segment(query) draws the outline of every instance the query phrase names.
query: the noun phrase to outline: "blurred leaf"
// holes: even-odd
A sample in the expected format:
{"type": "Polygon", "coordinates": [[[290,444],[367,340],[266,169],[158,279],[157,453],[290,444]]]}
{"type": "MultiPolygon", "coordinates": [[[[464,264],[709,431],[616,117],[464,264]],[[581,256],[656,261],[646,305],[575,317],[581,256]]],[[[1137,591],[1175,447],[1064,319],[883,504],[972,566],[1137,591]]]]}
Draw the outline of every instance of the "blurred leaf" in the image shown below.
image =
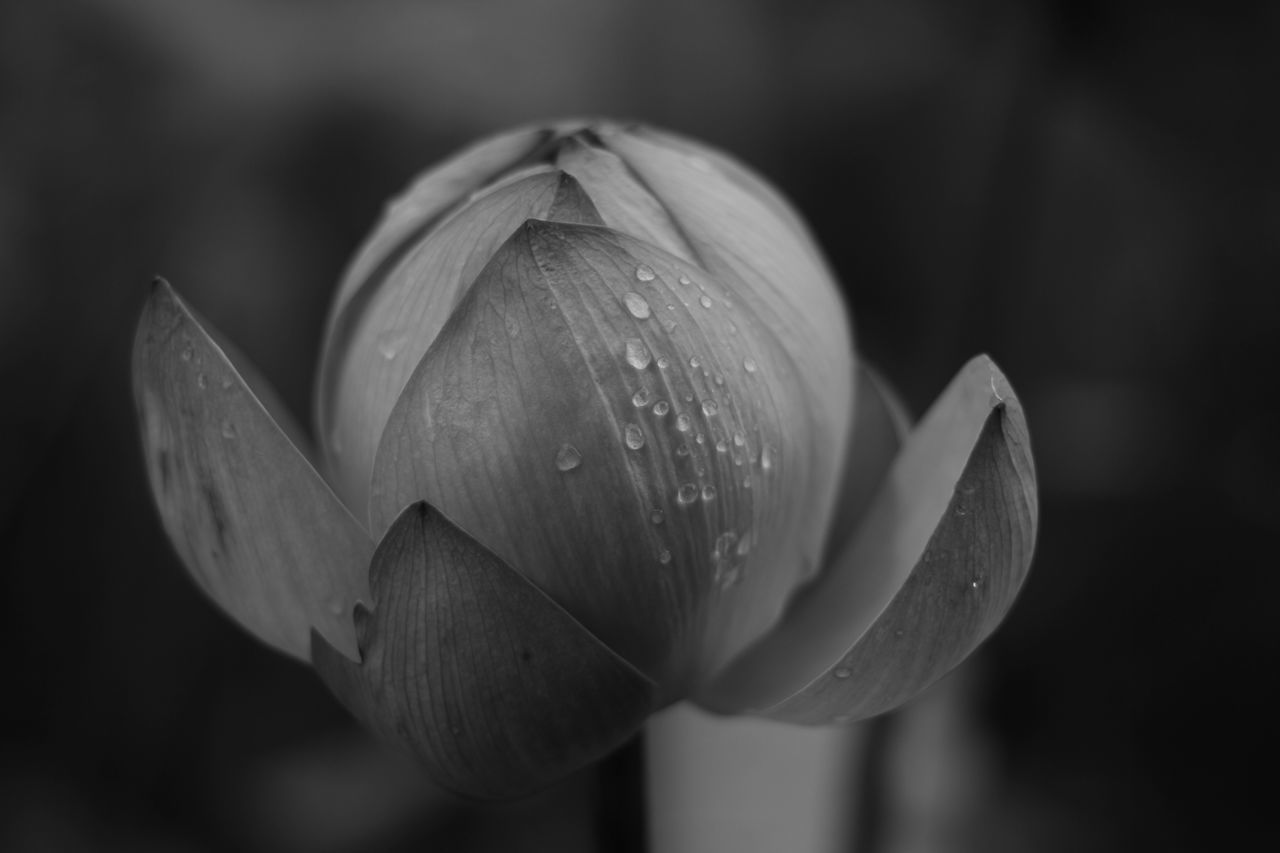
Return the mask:
{"type": "Polygon", "coordinates": [[[540,788],[601,757],[633,735],[654,707],[656,685],[603,645],[560,606],[423,502],[407,508],[390,528],[375,553],[371,575],[373,610],[357,607],[356,618],[363,663],[353,664],[336,653],[319,635],[314,636],[313,660],[323,679],[355,715],[382,736],[414,753],[437,783],[462,795],[489,798],[516,796],[540,788]]]}

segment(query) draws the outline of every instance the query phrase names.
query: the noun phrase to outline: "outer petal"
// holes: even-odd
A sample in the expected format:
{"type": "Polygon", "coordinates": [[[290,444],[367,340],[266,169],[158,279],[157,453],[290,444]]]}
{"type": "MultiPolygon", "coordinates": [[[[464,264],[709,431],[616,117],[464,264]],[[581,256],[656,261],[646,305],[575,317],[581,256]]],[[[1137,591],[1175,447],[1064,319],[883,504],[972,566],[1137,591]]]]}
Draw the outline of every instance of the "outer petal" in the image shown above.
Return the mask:
{"type": "Polygon", "coordinates": [[[874,715],[906,701],[964,659],[1001,621],[1025,578],[1033,549],[1038,508],[1034,473],[1022,410],[1003,376],[987,357],[971,360],[911,436],[857,534],[830,572],[796,602],[780,629],[742,658],[699,699],[712,710],[749,710],[773,718],[802,723],[840,722],[874,715]]]}
{"type": "Polygon", "coordinates": [[[247,630],[284,652],[306,659],[313,627],[346,655],[357,655],[351,612],[356,600],[366,595],[366,572],[373,547],[367,535],[264,408],[229,361],[165,281],[157,280],[140,321],[133,354],[134,385],[150,482],[167,533],[197,583],[247,630]]]}
{"type": "Polygon", "coordinates": [[[735,297],[746,301],[759,316],[766,317],[798,367],[799,379],[817,416],[807,440],[816,466],[827,475],[814,485],[822,501],[811,517],[808,539],[820,543],[828,528],[844,452],[845,431],[851,416],[855,383],[852,333],[838,289],[817,247],[781,197],[741,167],[725,170],[731,159],[706,149],[694,154],[690,145],[642,128],[620,133],[605,125],[600,132],[609,149],[621,155],[640,182],[663,203],[700,264],[709,273],[733,288],[735,297]]]}
{"type": "Polygon", "coordinates": [[[424,503],[408,508],[380,543],[370,572],[375,604],[371,612],[360,606],[356,612],[363,663],[349,663],[317,636],[312,655],[322,677],[356,716],[384,737],[415,753],[439,785],[476,798],[514,796],[541,787],[606,754],[635,732],[653,708],[655,685],[610,651],[556,604],[424,503]]]}
{"type": "Polygon", "coordinates": [[[817,477],[807,450],[813,416],[788,358],[763,322],[740,303],[725,304],[723,286],[663,251],[606,229],[530,222],[506,243],[477,280],[411,379],[388,424],[377,459],[370,517],[379,531],[407,504],[425,498],[564,606],[605,642],[676,695],[695,670],[717,669],[775,621],[787,596],[802,577],[800,526],[820,510],[813,484],[817,477]]]}
{"type": "Polygon", "coordinates": [[[545,165],[542,170],[488,189],[435,225],[362,301],[359,313],[348,314],[342,346],[330,353],[323,368],[329,373],[320,383],[331,390],[320,419],[329,426],[324,435],[329,468],[340,493],[352,509],[363,514],[368,504],[368,489],[376,448],[389,415],[413,370],[475,278],[499,246],[524,220],[548,216],[559,196],[581,194],[570,177],[545,165]]]}

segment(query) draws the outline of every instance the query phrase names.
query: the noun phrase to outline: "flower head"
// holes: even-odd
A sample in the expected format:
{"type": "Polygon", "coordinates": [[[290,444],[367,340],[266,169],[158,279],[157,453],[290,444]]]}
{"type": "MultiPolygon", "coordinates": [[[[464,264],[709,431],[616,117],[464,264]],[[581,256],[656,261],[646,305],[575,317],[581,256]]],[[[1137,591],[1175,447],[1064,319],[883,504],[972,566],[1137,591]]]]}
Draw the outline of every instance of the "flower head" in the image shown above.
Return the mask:
{"type": "Polygon", "coordinates": [[[711,709],[817,724],[857,719],[897,706],[958,663],[993,629],[1010,606],[1029,564],[1038,506],[1022,411],[1001,373],[983,356],[967,365],[913,433],[884,383],[858,362],[840,294],[803,224],[773,188],[722,154],[661,132],[600,122],[566,122],[499,135],[430,170],[391,206],[345,275],[331,312],[317,381],[319,454],[308,456],[284,412],[163,282],[152,291],[135,344],[135,382],[149,473],[165,526],[195,580],[246,628],[279,649],[313,661],[328,685],[366,725],[415,752],[438,782],[467,794],[500,796],[540,786],[612,749],[661,706],[687,697],[711,709]]]}

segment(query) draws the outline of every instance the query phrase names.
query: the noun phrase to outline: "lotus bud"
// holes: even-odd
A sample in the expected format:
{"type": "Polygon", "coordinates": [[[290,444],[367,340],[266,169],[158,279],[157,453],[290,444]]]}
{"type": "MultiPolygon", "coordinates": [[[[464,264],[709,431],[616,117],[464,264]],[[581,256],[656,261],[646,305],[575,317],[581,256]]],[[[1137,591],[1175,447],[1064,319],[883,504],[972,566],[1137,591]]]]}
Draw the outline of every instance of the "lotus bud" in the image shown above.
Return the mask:
{"type": "Polygon", "coordinates": [[[1027,574],[1037,525],[1035,478],[1022,411],[1002,372],[984,355],[967,364],[914,430],[884,380],[858,359],[841,294],[805,226],[774,188],[719,151],[652,129],[591,120],[520,129],[478,144],[426,173],[389,207],[343,277],[330,313],[317,377],[316,454],[267,388],[163,281],[146,304],[134,348],[135,388],[149,479],[165,528],[194,580],[242,626],[274,648],[312,662],[335,694],[367,726],[416,755],[438,783],[469,796],[502,797],[534,790],[610,752],[661,707],[687,699],[713,710],[823,726],[862,718],[898,706],[958,664],[999,624],[1027,574]]]}

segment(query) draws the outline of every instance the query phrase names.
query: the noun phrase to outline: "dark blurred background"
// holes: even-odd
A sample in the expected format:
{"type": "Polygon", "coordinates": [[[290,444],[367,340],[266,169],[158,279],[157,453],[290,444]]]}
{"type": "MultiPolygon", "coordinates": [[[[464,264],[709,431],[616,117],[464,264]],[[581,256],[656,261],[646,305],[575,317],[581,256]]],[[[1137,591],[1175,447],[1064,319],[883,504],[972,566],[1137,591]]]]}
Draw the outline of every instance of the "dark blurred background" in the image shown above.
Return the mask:
{"type": "Polygon", "coordinates": [[[895,723],[873,848],[898,851],[1258,850],[1280,847],[1273,806],[1275,712],[1265,697],[1276,680],[1280,460],[1275,368],[1280,346],[1280,5],[1138,0],[709,0],[450,0],[73,0],[7,3],[0,4],[0,559],[4,606],[0,722],[0,850],[284,851],[590,849],[591,778],[577,779],[531,802],[489,810],[443,801],[414,772],[369,745],[308,670],[266,651],[210,608],[180,570],[150,506],[135,434],[127,364],[133,325],[151,274],[162,273],[260,366],[297,413],[306,416],[324,308],[345,262],[387,199],[415,172],[478,135],[538,117],[596,113],[644,119],[734,151],[781,186],[811,223],[854,304],[859,344],[919,413],[971,353],[990,351],[1025,401],[1042,483],[1042,533],[1032,575],[1009,621],[968,668],[963,714],[895,723]]]}

